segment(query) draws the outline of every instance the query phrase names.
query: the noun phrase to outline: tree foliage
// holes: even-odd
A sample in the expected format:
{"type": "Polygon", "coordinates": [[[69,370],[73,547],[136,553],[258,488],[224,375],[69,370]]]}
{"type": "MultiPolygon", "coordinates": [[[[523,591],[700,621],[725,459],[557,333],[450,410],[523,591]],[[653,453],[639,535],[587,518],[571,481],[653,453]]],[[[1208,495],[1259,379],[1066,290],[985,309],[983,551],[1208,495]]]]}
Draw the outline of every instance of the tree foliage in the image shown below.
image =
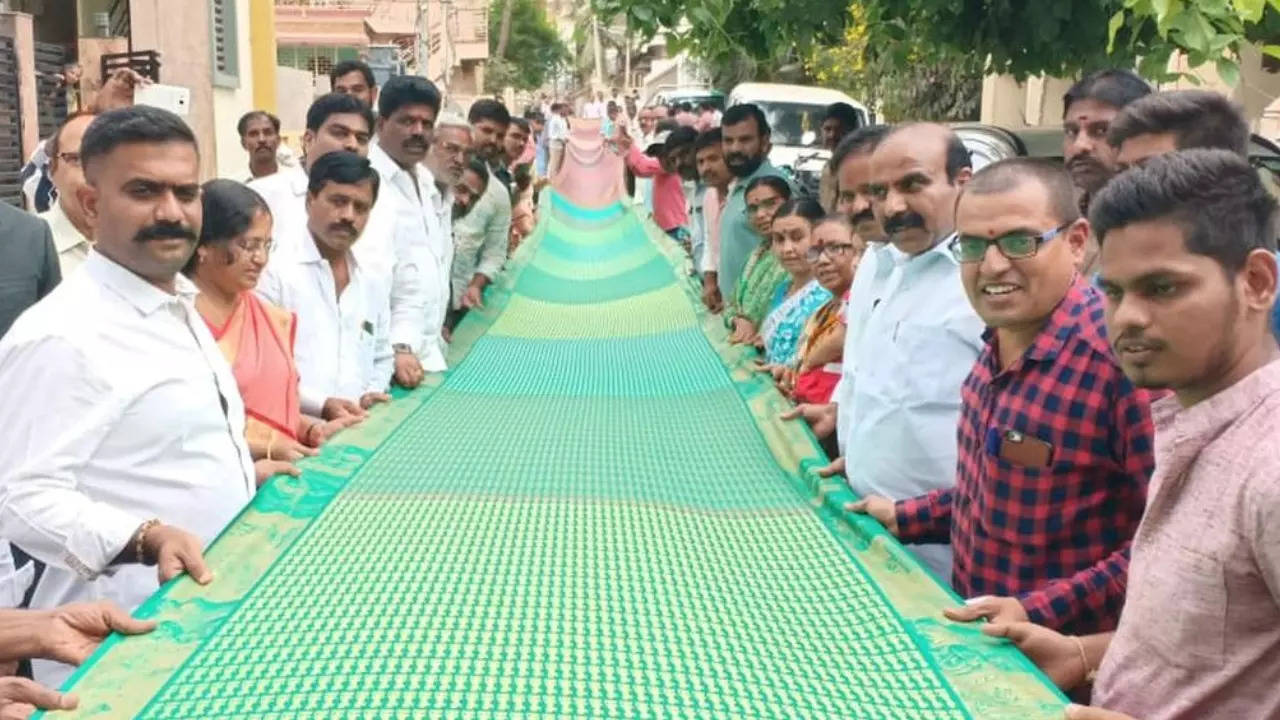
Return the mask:
{"type": "Polygon", "coordinates": [[[496,91],[510,86],[520,90],[533,90],[543,86],[569,58],[569,51],[560,38],[556,29],[538,0],[494,0],[489,16],[489,36],[491,60],[486,69],[485,85],[487,90],[496,91]],[[501,41],[503,16],[509,10],[509,31],[503,55],[499,55],[494,45],[501,41]]]}
{"type": "MultiPolygon", "coordinates": [[[[981,63],[985,72],[1008,73],[1020,78],[1040,74],[1071,76],[1102,67],[1135,65],[1151,79],[1167,79],[1169,58],[1176,51],[1185,52],[1192,65],[1215,63],[1230,82],[1242,44],[1263,42],[1266,52],[1280,59],[1280,0],[854,0],[866,28],[868,65],[908,73],[931,67],[949,73],[981,63]]],[[[735,64],[754,77],[766,77],[790,63],[806,59],[811,65],[815,51],[838,48],[853,19],[843,3],[826,0],[593,0],[596,11],[610,17],[623,12],[642,33],[668,32],[674,50],[686,49],[723,73],[735,64]]]]}

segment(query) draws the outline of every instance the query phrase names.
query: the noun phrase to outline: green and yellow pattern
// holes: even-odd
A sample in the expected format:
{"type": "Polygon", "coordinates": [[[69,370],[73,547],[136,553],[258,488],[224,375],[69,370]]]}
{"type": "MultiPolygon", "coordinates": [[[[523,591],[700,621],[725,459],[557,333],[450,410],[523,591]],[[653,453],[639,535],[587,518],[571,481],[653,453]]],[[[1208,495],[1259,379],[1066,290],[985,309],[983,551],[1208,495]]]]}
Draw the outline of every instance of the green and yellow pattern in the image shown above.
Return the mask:
{"type": "Polygon", "coordinates": [[[111,639],[67,684],[82,700],[76,718],[810,718],[1035,720],[1060,717],[1066,700],[1014,648],[942,619],[940,610],[958,601],[875,523],[839,509],[852,496],[842,484],[818,479],[811,469],[826,462],[804,426],[777,420],[786,402],[750,366],[754,354],[726,343],[722,324],[702,311],[683,253],[656,228],[623,204],[585,211],[550,193],[544,200],[539,227],[489,293],[485,310],[471,313],[456,332],[449,372],[406,394],[303,464],[303,477],[273,479],[208,550],[217,580],[203,588],[184,578],[166,585],[137,614],[161,621],[152,635],[111,639]]]}

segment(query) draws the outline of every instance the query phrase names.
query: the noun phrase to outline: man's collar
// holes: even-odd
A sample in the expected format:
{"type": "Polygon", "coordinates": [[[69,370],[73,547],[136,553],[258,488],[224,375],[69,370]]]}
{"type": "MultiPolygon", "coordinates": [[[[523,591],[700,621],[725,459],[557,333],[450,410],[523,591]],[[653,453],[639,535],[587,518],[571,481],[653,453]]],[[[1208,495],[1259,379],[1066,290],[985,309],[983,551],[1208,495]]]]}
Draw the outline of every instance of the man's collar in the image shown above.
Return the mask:
{"type": "Polygon", "coordinates": [[[61,254],[81,245],[87,245],[91,242],[72,222],[62,206],[62,198],[60,197],[52,203],[50,209],[40,215],[49,225],[54,242],[56,251],[61,254]]]}
{"type": "Polygon", "coordinates": [[[163,306],[177,302],[179,298],[193,301],[197,291],[191,280],[180,274],[175,277],[175,294],[170,294],[155,286],[133,272],[110,259],[95,249],[90,251],[83,265],[83,269],[94,279],[115,293],[131,305],[143,316],[150,315],[163,306]]]}
{"type": "Polygon", "coordinates": [[[389,177],[393,177],[398,174],[413,175],[423,167],[419,162],[410,168],[403,168],[382,148],[379,141],[370,142],[368,158],[372,166],[381,174],[389,177]]]}

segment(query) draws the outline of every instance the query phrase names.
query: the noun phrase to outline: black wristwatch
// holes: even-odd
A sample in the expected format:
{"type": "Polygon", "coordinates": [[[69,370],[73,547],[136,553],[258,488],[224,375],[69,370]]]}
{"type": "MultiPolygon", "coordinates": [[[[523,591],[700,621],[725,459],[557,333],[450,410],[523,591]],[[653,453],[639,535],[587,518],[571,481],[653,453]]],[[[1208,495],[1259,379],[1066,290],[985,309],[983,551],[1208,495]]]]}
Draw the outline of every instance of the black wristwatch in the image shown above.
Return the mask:
{"type": "Polygon", "coordinates": [[[395,354],[414,354],[413,348],[409,344],[403,343],[396,343],[392,345],[392,347],[395,354]]]}

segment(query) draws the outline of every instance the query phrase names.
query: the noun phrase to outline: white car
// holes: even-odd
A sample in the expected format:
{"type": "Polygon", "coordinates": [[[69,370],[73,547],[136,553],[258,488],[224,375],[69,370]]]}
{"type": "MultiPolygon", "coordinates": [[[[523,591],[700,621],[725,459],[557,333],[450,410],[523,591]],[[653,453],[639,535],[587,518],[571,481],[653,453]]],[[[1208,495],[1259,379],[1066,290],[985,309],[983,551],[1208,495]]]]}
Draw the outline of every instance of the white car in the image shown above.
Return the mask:
{"type": "Polygon", "coordinates": [[[821,126],[827,106],[839,102],[847,103],[855,109],[860,119],[858,126],[867,125],[869,116],[866,107],[843,92],[822,87],[768,83],[743,83],[735,87],[729,95],[727,107],[750,102],[760,107],[771,127],[772,150],[769,157],[771,163],[788,171],[804,189],[816,196],[819,179],[831,153],[821,145],[821,126]]]}

